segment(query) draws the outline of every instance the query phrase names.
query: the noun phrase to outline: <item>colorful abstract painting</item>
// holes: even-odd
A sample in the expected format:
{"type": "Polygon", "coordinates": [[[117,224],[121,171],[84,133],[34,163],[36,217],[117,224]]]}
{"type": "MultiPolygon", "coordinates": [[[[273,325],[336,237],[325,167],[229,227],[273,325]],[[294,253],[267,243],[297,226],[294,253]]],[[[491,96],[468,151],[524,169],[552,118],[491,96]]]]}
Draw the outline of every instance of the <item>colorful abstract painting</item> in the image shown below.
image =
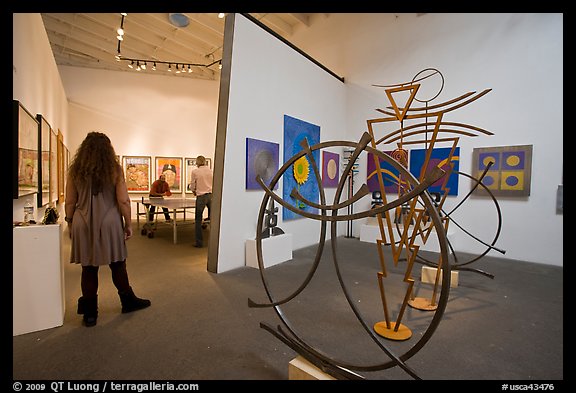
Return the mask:
{"type": "MultiPolygon", "coordinates": [[[[400,180],[399,175],[399,171],[390,164],[382,159],[379,158],[379,162],[382,174],[384,189],[386,194],[394,195],[398,195],[400,180]]],[[[371,192],[380,191],[377,169],[374,158],[374,154],[368,152],[367,161],[367,184],[371,192]]],[[[392,156],[393,150],[389,151],[382,151],[386,154],[392,156]]]]}
{"type": "MultiPolygon", "coordinates": [[[[246,190],[263,190],[256,180],[256,177],[259,175],[268,187],[272,179],[278,171],[279,166],[279,144],[251,138],[246,138],[246,190]]],[[[274,189],[278,188],[280,182],[276,182],[274,189]]]]}
{"type": "MultiPolygon", "coordinates": [[[[313,208],[294,198],[290,194],[294,188],[306,199],[312,202],[319,203],[319,188],[313,168],[305,155],[304,156],[299,159],[286,170],[283,175],[283,199],[291,205],[296,207],[300,210],[311,213],[316,214],[318,209],[313,208]]],[[[320,142],[320,127],[293,117],[286,115],[284,117],[284,163],[303,149],[300,144],[305,138],[311,147],[320,142]]],[[[291,220],[304,217],[283,207],[283,220],[291,220]]],[[[320,160],[319,150],[316,150],[312,152],[316,165],[320,165],[320,160]]]]}
{"type": "Polygon", "coordinates": [[[322,154],[322,183],[323,187],[328,188],[336,188],[338,184],[339,178],[339,157],[340,157],[338,153],[323,151],[322,154]]]}
{"type": "Polygon", "coordinates": [[[16,172],[13,177],[15,181],[13,184],[13,198],[17,199],[21,196],[30,194],[37,193],[39,185],[38,181],[39,165],[40,163],[38,142],[39,138],[39,128],[38,121],[18,100],[13,100],[13,145],[15,149],[12,156],[17,158],[11,169],[16,172]]]}
{"type": "MultiPolygon", "coordinates": [[[[512,146],[477,148],[473,149],[473,163],[472,176],[478,180],[489,163],[493,163],[482,182],[490,191],[495,196],[530,196],[531,175],[532,145],[518,145],[512,146]]],[[[477,187],[472,194],[481,195],[488,195],[488,192],[482,187],[477,187]]]]}
{"type": "MultiPolygon", "coordinates": [[[[448,160],[451,148],[436,148],[432,150],[430,159],[426,171],[438,166],[442,169],[447,172],[451,169],[448,160]]],[[[410,173],[419,180],[420,178],[421,170],[425,160],[427,149],[412,149],[410,152],[410,173]]],[[[454,196],[458,195],[458,173],[451,173],[446,186],[449,190],[448,195],[454,196]]],[[[445,180],[445,176],[443,176],[432,184],[428,189],[429,192],[444,194],[442,186],[445,180]]],[[[460,148],[456,147],[450,162],[453,164],[453,171],[459,171],[459,166],[460,148]]]]}

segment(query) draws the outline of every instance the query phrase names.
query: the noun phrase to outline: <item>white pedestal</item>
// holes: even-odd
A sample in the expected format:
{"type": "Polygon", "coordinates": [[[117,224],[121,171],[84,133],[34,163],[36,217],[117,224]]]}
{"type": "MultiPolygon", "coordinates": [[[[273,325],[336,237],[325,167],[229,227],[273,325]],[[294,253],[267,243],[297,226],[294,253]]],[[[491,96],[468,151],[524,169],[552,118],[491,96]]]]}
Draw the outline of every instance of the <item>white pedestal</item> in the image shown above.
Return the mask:
{"type": "Polygon", "coordinates": [[[13,336],[60,326],[63,324],[65,308],[63,263],[61,255],[62,241],[62,232],[60,223],[51,225],[36,225],[17,227],[13,227],[13,336]]]}
{"type": "MultiPolygon", "coordinates": [[[[426,283],[435,284],[436,276],[437,272],[440,275],[438,284],[440,285],[442,284],[442,280],[443,268],[438,272],[438,269],[433,267],[423,266],[421,272],[421,282],[426,283]]],[[[450,288],[454,288],[458,286],[458,282],[459,276],[457,271],[451,271],[450,284],[450,288]]]]}
{"type": "Polygon", "coordinates": [[[381,239],[380,229],[378,225],[363,224],[360,228],[360,241],[374,243],[378,242],[377,241],[377,239],[381,239]]]}
{"type": "MultiPolygon", "coordinates": [[[[262,239],[262,254],[264,267],[266,268],[292,259],[292,234],[283,234],[262,239]]],[[[259,268],[256,250],[256,239],[247,239],[245,245],[245,249],[246,265],[255,268],[259,268]]]]}

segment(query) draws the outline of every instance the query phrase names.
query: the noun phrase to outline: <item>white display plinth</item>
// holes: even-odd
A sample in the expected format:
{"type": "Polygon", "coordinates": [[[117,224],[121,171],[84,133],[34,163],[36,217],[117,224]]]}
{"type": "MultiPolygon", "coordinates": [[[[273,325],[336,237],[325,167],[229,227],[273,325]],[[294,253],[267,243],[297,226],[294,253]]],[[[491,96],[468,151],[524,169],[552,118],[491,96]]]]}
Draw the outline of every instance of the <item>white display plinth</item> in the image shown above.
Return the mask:
{"type": "MultiPolygon", "coordinates": [[[[434,284],[436,280],[436,275],[439,274],[439,278],[438,283],[440,285],[442,284],[442,280],[443,268],[438,273],[438,269],[433,267],[423,266],[421,270],[421,281],[424,283],[434,284]]],[[[450,288],[454,288],[458,286],[459,276],[457,271],[451,271],[450,284],[450,288]]]]}
{"type": "Polygon", "coordinates": [[[17,227],[13,227],[13,336],[19,335],[63,325],[65,308],[64,285],[64,273],[61,254],[62,236],[60,223],[51,225],[34,225],[17,227]]]}
{"type": "Polygon", "coordinates": [[[373,225],[365,224],[360,226],[360,241],[374,243],[378,242],[377,241],[377,239],[381,239],[380,229],[378,225],[373,225]]]}
{"type": "MultiPolygon", "coordinates": [[[[292,234],[283,234],[262,239],[262,254],[264,267],[266,268],[292,259],[292,234]]],[[[245,249],[246,265],[255,268],[259,268],[256,250],[256,239],[246,239],[245,249]]]]}

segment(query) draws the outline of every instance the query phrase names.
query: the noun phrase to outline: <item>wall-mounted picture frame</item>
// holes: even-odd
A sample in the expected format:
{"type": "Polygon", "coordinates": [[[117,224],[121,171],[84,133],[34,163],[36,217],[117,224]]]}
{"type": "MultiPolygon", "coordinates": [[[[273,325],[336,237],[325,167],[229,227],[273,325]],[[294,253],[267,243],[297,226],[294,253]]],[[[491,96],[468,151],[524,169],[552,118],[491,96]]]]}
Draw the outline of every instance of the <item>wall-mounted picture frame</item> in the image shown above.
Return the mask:
{"type": "MultiPolygon", "coordinates": [[[[400,175],[400,171],[393,166],[393,165],[381,158],[377,158],[380,168],[380,172],[383,180],[384,192],[388,195],[398,195],[401,189],[400,186],[401,183],[406,183],[407,179],[402,179],[400,175]]],[[[367,179],[366,183],[368,186],[370,192],[381,191],[380,188],[379,176],[375,157],[373,153],[368,153],[366,162],[367,170],[367,179]]],[[[387,151],[382,151],[383,153],[393,157],[396,150],[385,150],[387,151]]],[[[406,158],[410,152],[406,151],[406,158]]]]}
{"type": "Polygon", "coordinates": [[[57,140],[57,154],[58,176],[58,202],[60,203],[64,202],[65,196],[65,161],[65,148],[63,138],[63,134],[60,129],[58,129],[57,140]]]}
{"type": "Polygon", "coordinates": [[[56,203],[58,200],[58,160],[57,149],[58,141],[56,131],[53,129],[51,129],[50,138],[50,164],[49,174],[50,190],[49,199],[51,203],[56,203]]]}
{"type": "MultiPolygon", "coordinates": [[[[260,176],[265,184],[270,187],[270,182],[279,169],[279,145],[278,143],[261,140],[253,138],[246,138],[246,184],[245,188],[248,190],[262,190],[260,184],[256,181],[256,177],[260,176]]],[[[278,189],[279,183],[277,181],[273,189],[278,189]]]]}
{"type": "Polygon", "coordinates": [[[166,182],[169,184],[171,193],[182,193],[182,187],[181,185],[182,181],[182,157],[155,157],[155,177],[154,181],[159,178],[161,174],[164,174],[166,178],[166,182]]]}
{"type": "Polygon", "coordinates": [[[13,100],[13,162],[12,166],[13,170],[13,199],[38,192],[39,180],[38,181],[39,155],[38,120],[17,100],[13,100]]]}
{"type": "MultiPolygon", "coordinates": [[[[185,176],[184,183],[185,193],[192,193],[192,191],[189,186],[190,181],[191,173],[193,169],[197,168],[196,161],[196,157],[192,158],[185,158],[185,170],[184,168],[185,176]]],[[[206,157],[206,165],[211,168],[212,168],[212,162],[211,158],[206,157]]]]}
{"type": "Polygon", "coordinates": [[[322,184],[324,188],[336,188],[339,182],[339,178],[340,156],[338,153],[327,151],[322,151],[322,184]]]}
{"type": "MultiPolygon", "coordinates": [[[[282,196],[285,201],[296,208],[305,212],[313,214],[318,214],[318,208],[306,204],[300,200],[295,198],[291,194],[293,190],[297,190],[304,199],[315,203],[319,203],[319,185],[314,174],[314,170],[310,165],[308,158],[304,155],[290,166],[282,176],[283,180],[282,196]]],[[[284,144],[283,151],[284,157],[283,162],[286,162],[303,149],[301,144],[305,138],[309,146],[313,146],[320,143],[320,126],[284,114],[284,144]]],[[[282,219],[285,221],[304,218],[305,217],[286,208],[282,209],[283,214],[282,219]]],[[[317,166],[320,162],[320,150],[315,150],[312,153],[317,166]]]]}
{"type": "Polygon", "coordinates": [[[151,163],[151,156],[122,156],[122,164],[127,188],[129,193],[147,193],[150,191],[151,163]]]}
{"type": "MultiPolygon", "coordinates": [[[[433,148],[430,154],[426,172],[437,166],[447,173],[441,177],[429,186],[427,190],[431,193],[440,193],[442,196],[448,188],[448,196],[457,196],[459,189],[459,176],[458,176],[460,156],[460,147],[456,147],[451,156],[452,148],[448,147],[443,147],[439,148],[433,148]],[[448,180],[445,176],[449,173],[448,180]],[[449,169],[452,167],[452,171],[449,169]]],[[[423,165],[429,153],[427,149],[411,149],[409,153],[409,169],[411,174],[418,179],[420,179],[423,165]]]]}
{"type": "Polygon", "coordinates": [[[52,130],[51,126],[41,114],[37,114],[36,118],[37,118],[39,126],[38,129],[38,146],[40,154],[40,164],[38,168],[38,185],[39,191],[37,195],[37,206],[40,207],[47,205],[50,201],[50,141],[52,130]]]}
{"type": "MultiPolygon", "coordinates": [[[[473,159],[472,174],[477,180],[491,161],[492,164],[482,181],[494,196],[526,197],[530,195],[531,181],[532,151],[534,146],[530,145],[517,145],[513,146],[484,147],[473,149],[473,159]]],[[[488,195],[487,191],[482,187],[476,187],[473,191],[473,195],[488,195]]],[[[476,184],[472,181],[472,188],[476,184]]]]}
{"type": "Polygon", "coordinates": [[[70,163],[70,152],[67,146],[64,146],[64,178],[67,182],[68,176],[68,171],[70,163]]]}

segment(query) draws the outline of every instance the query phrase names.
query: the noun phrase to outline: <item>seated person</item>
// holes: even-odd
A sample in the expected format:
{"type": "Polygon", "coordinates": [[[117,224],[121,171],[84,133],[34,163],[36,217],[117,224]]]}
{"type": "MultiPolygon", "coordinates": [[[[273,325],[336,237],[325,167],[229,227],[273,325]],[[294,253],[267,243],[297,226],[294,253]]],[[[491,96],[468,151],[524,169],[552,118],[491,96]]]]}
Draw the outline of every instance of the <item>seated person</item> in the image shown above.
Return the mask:
{"type": "MultiPolygon", "coordinates": [[[[164,174],[161,174],[158,180],[154,181],[151,187],[149,195],[151,197],[159,197],[170,196],[172,195],[169,184],[166,182],[166,178],[164,174]]],[[[149,220],[150,222],[154,220],[154,215],[156,206],[150,204],[149,211],[149,220]]],[[[164,215],[167,222],[171,222],[171,219],[168,208],[163,208],[164,215]]]]}

